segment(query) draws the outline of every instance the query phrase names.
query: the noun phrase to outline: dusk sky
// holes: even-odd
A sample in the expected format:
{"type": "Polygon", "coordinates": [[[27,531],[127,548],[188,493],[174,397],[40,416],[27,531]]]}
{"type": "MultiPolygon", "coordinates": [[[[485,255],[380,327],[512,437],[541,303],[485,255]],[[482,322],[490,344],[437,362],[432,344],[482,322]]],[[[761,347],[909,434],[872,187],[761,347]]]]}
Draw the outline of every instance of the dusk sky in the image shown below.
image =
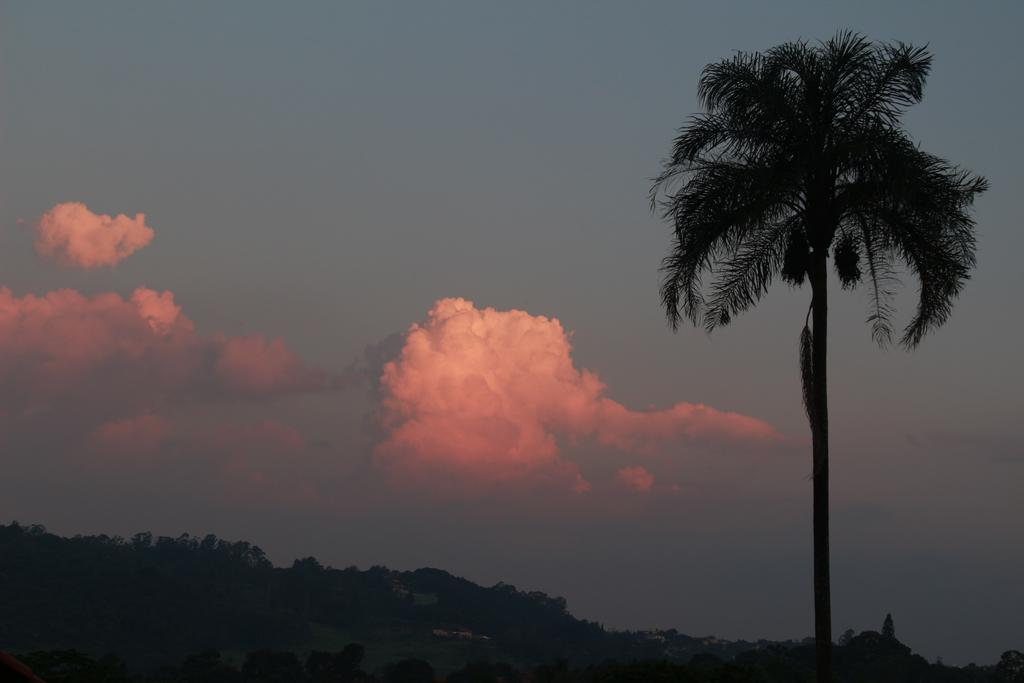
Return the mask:
{"type": "MultiPolygon", "coordinates": [[[[931,660],[989,663],[1024,640],[1024,423],[1020,398],[1024,232],[1020,3],[477,3],[4,3],[0,17],[0,522],[42,523],[58,534],[211,534],[258,543],[278,565],[309,554],[332,566],[439,567],[488,586],[500,581],[566,598],[573,614],[616,628],[675,628],[692,635],[780,639],[812,636],[810,436],[800,397],[796,346],[811,294],[778,282],[757,308],[716,332],[668,328],[658,297],[659,263],[669,245],[669,227],[650,212],[647,193],[678,127],[697,110],[697,75],[707,62],[799,38],[819,40],[847,27],[875,39],[928,44],[936,57],[923,102],[909,111],[905,125],[924,148],[989,178],[991,190],[977,201],[978,266],[948,322],[912,353],[872,344],[865,291],[832,292],[830,384],[834,630],[878,628],[891,611],[900,639],[931,660]]],[[[909,277],[898,320],[909,319],[916,287],[909,277]]]]}

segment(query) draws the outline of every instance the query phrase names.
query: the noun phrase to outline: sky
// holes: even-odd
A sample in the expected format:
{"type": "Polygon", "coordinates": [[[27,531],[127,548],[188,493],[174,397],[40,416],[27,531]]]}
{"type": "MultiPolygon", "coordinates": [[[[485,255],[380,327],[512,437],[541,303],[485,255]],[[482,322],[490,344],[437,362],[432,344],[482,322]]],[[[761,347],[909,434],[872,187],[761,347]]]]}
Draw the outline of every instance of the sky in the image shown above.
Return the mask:
{"type": "MultiPolygon", "coordinates": [[[[801,638],[812,634],[810,440],[800,400],[796,347],[810,292],[776,284],[757,308],[714,333],[669,329],[658,301],[659,265],[670,231],[649,209],[646,193],[676,130],[697,107],[696,82],[702,66],[732,54],[851,28],[877,40],[928,43],[936,58],[924,99],[904,119],[921,146],[988,177],[992,189],[977,202],[979,265],[948,322],[912,353],[872,345],[865,292],[835,293],[829,323],[834,631],[876,629],[891,611],[899,638],[931,660],[991,663],[1005,650],[1024,646],[1024,433],[1020,347],[1022,137],[1018,3],[496,3],[2,3],[0,13],[0,520],[43,524],[58,534],[211,534],[258,543],[279,565],[309,554],[332,566],[440,567],[488,586],[499,581],[566,597],[573,614],[616,628],[665,628],[727,638],[801,638]]],[[[913,304],[913,282],[897,302],[906,321],[913,304]]]]}

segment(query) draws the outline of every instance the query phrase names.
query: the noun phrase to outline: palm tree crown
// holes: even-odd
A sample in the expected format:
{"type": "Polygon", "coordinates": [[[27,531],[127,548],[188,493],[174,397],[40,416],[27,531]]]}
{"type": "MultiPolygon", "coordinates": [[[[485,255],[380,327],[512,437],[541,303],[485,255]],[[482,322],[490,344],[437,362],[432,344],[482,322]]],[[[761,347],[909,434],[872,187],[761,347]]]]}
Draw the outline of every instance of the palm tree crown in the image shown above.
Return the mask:
{"type": "Polygon", "coordinates": [[[975,261],[974,223],[968,212],[975,196],[987,189],[987,181],[920,149],[900,126],[904,109],[920,101],[931,63],[929,50],[904,44],[878,45],[847,31],[815,47],[801,41],[784,44],[762,53],[742,53],[704,68],[698,93],[706,112],[692,117],[674,141],[673,150],[651,190],[652,207],[659,204],[675,228],[673,248],[663,262],[662,301],[674,329],[684,318],[711,330],[757,302],[777,275],[794,285],[802,285],[813,258],[831,255],[842,286],[850,289],[865,279],[870,287],[872,335],[881,344],[891,339],[890,306],[895,269],[902,264],[920,280],[918,307],[900,340],[907,347],[916,346],[928,331],[944,322],[975,261]],[[714,277],[706,288],[701,281],[706,272],[714,277]]]}

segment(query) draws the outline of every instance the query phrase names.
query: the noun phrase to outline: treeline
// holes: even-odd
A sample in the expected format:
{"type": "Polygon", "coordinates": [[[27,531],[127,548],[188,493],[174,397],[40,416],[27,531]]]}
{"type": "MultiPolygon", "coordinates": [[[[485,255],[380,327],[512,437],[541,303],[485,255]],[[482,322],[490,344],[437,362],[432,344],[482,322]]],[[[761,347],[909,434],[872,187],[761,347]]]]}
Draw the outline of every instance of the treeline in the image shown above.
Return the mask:
{"type": "MultiPolygon", "coordinates": [[[[364,651],[362,645],[352,644],[337,652],[311,652],[303,663],[293,652],[256,651],[248,654],[239,667],[225,661],[215,650],[188,657],[178,666],[166,666],[150,675],[131,676],[122,661],[112,656],[95,659],[74,651],[36,652],[23,657],[23,661],[48,683],[433,683],[437,681],[459,683],[809,683],[814,680],[814,654],[812,646],[788,647],[777,646],[765,651],[750,651],[729,662],[708,654],[698,655],[685,665],[666,661],[616,662],[573,668],[564,660],[520,671],[505,663],[472,662],[444,677],[438,676],[429,662],[418,659],[402,659],[373,674],[360,669],[364,651]]],[[[835,676],[838,683],[1024,683],[1024,653],[1007,651],[995,667],[950,667],[926,662],[897,641],[874,632],[866,632],[835,648],[835,676]]]]}
{"type": "MultiPolygon", "coordinates": [[[[20,654],[48,681],[143,681],[147,683],[242,681],[395,681],[445,677],[450,681],[788,681],[810,680],[814,665],[813,650],[804,643],[730,642],[709,637],[695,638],[674,631],[616,632],[571,616],[564,599],[500,583],[488,589],[435,568],[400,573],[384,567],[333,569],[312,558],[296,560],[290,568],[275,568],[258,546],[206,536],[154,537],[146,532],[129,538],[98,536],[58,537],[40,526],[0,525],[0,649],[20,654]]],[[[929,663],[898,642],[889,619],[880,633],[844,634],[835,656],[840,681],[1024,681],[1024,659],[1009,653],[998,667],[950,667],[929,663]]]]}
{"type": "Polygon", "coordinates": [[[435,568],[401,572],[378,566],[366,570],[325,568],[314,557],[296,560],[290,568],[275,568],[258,546],[209,536],[154,537],[146,532],[127,538],[102,535],[65,538],[48,533],[43,527],[12,524],[0,527],[0,647],[18,651],[73,649],[92,653],[115,652],[137,670],[147,670],[208,649],[237,651],[318,649],[326,632],[333,643],[357,640],[371,647],[385,641],[428,645],[448,650],[458,663],[481,657],[531,665],[561,656],[574,664],[595,663],[609,657],[625,660],[669,657],[683,662],[697,652],[710,651],[726,659],[756,644],[700,640],[669,630],[652,639],[644,634],[609,632],[596,623],[577,619],[568,612],[565,599],[500,583],[488,589],[435,568]],[[462,634],[451,641],[440,642],[437,632],[462,634]]]}
{"type": "Polygon", "coordinates": [[[135,665],[152,666],[212,647],[224,650],[291,649],[311,640],[313,624],[355,634],[401,631],[409,637],[429,637],[436,628],[480,634],[516,659],[537,661],[573,650],[583,656],[591,645],[596,652],[605,634],[599,625],[575,619],[567,612],[564,600],[502,584],[487,589],[439,570],[391,571],[385,567],[332,569],[311,558],[296,560],[291,568],[274,568],[258,546],[211,537],[155,537],[145,532],[128,539],[106,536],[57,537],[38,526],[14,525],[0,526],[0,642],[10,649],[71,648],[89,652],[115,651],[135,665]]]}

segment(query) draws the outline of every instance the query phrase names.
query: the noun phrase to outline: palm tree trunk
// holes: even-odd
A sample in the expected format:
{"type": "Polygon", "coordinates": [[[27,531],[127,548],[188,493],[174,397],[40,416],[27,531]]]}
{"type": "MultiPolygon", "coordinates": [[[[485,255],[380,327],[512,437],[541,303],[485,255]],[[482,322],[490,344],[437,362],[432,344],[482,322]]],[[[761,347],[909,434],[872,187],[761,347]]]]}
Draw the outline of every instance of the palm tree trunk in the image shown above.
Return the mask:
{"type": "Polygon", "coordinates": [[[813,461],[813,546],[816,665],[818,683],[831,683],[832,636],[831,631],[829,524],[828,412],[827,403],[827,265],[825,252],[813,253],[809,276],[812,292],[812,385],[813,417],[811,421],[813,461]]]}

